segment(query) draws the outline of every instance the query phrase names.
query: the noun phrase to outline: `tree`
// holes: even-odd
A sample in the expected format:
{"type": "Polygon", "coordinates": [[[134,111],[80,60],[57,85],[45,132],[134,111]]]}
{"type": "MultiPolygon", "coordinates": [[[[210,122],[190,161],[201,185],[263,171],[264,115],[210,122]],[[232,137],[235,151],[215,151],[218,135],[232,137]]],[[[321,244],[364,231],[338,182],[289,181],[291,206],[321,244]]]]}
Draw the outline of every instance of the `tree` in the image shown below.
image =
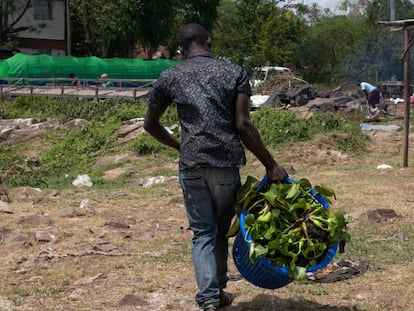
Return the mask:
{"type": "Polygon", "coordinates": [[[166,0],[162,1],[156,0],[146,0],[144,1],[139,1],[137,6],[139,7],[138,11],[139,11],[137,18],[139,24],[137,36],[139,43],[148,48],[148,55],[151,60],[153,53],[159,46],[167,41],[171,34],[171,30],[173,26],[177,3],[176,0],[166,0]]]}
{"type": "Polygon", "coordinates": [[[304,20],[296,15],[289,8],[280,8],[270,4],[268,4],[262,8],[268,15],[264,17],[262,24],[260,33],[257,44],[255,44],[255,53],[256,63],[262,65],[284,65],[291,66],[294,61],[294,56],[297,52],[298,47],[303,38],[306,27],[304,20]]]}
{"type": "Polygon", "coordinates": [[[202,0],[204,1],[196,0],[179,0],[178,9],[178,17],[182,16],[182,24],[193,23],[198,23],[202,25],[208,31],[212,30],[216,22],[218,13],[216,8],[219,6],[220,0],[202,0]]]}
{"type": "Polygon", "coordinates": [[[303,76],[310,81],[317,81],[330,82],[347,75],[350,69],[347,65],[352,61],[351,56],[357,54],[360,47],[361,37],[361,25],[356,22],[349,19],[345,16],[336,16],[334,17],[322,19],[310,28],[306,38],[302,43],[300,51],[297,60],[301,69],[304,73],[303,76]]]}
{"type": "Polygon", "coordinates": [[[84,56],[117,57],[130,57],[137,41],[137,34],[140,28],[139,20],[140,16],[140,7],[135,0],[124,0],[120,1],[110,0],[71,0],[72,47],[73,55],[84,56]]]}
{"type": "MultiPolygon", "coordinates": [[[[365,10],[361,10],[365,22],[363,26],[364,32],[364,43],[361,49],[361,55],[360,62],[355,65],[364,68],[364,75],[374,81],[387,80],[394,76],[399,79],[403,79],[403,64],[399,57],[404,46],[403,32],[395,32],[391,33],[388,29],[379,26],[377,21],[386,21],[390,20],[390,8],[388,0],[374,0],[366,5],[365,10]]],[[[414,14],[414,4],[407,0],[395,0],[395,15],[396,19],[410,19],[414,14]]]]}
{"type": "Polygon", "coordinates": [[[262,25],[269,13],[264,8],[265,5],[274,1],[256,0],[239,0],[235,1],[227,0],[221,3],[218,13],[218,21],[213,33],[214,50],[216,54],[238,64],[245,66],[248,70],[252,67],[256,65],[255,46],[257,44],[262,29],[262,25]]]}
{"type": "Polygon", "coordinates": [[[132,52],[138,43],[146,48],[150,59],[159,45],[167,45],[171,48],[177,45],[177,34],[180,27],[186,22],[197,22],[203,25],[209,31],[216,21],[218,0],[166,0],[162,1],[154,0],[71,0],[71,17],[72,27],[74,31],[72,35],[73,47],[73,55],[94,55],[104,57],[120,56],[118,57],[132,56],[132,52]]]}
{"type": "MultiPolygon", "coordinates": [[[[344,15],[334,15],[330,12],[315,11],[314,5],[310,11],[305,10],[301,11],[305,15],[311,13],[309,32],[304,39],[300,50],[296,55],[297,68],[303,73],[304,78],[311,82],[331,82],[354,77],[359,73],[361,77],[375,82],[390,78],[394,75],[401,78],[403,67],[399,56],[403,47],[403,39],[400,33],[392,33],[378,25],[379,20],[389,20],[389,0],[376,0],[372,1],[364,0],[353,1],[345,0],[340,4],[339,9],[344,15]]],[[[413,5],[407,0],[395,0],[396,16],[400,19],[410,18],[414,14],[413,5]]]]}
{"type": "Polygon", "coordinates": [[[236,20],[237,14],[237,6],[235,2],[231,0],[223,0],[218,8],[218,16],[216,26],[212,33],[212,42],[213,50],[216,56],[225,58],[233,62],[240,63],[243,61],[238,61],[244,57],[241,54],[239,49],[243,41],[237,30],[237,24],[236,20]]]}
{"type": "Polygon", "coordinates": [[[170,28],[170,32],[167,39],[163,44],[167,47],[170,52],[170,55],[175,55],[179,39],[179,31],[182,26],[188,23],[197,23],[203,26],[207,31],[211,33],[217,21],[218,12],[218,8],[220,0],[177,0],[175,8],[175,14],[174,21],[170,28]]]}
{"type": "Polygon", "coordinates": [[[19,20],[20,22],[24,15],[28,10],[33,5],[31,0],[0,0],[0,46],[12,49],[14,49],[17,43],[15,39],[17,34],[24,31],[34,31],[45,26],[43,24],[18,26],[17,27],[19,20]]]}

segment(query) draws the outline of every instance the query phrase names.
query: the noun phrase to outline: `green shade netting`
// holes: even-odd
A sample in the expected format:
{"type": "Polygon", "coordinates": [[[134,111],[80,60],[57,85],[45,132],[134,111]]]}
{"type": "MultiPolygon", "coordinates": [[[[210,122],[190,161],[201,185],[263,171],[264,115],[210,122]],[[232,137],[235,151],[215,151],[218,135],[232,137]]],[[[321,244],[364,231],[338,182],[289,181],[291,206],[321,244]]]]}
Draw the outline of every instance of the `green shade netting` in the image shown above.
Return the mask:
{"type": "Polygon", "coordinates": [[[162,71],[182,61],[164,59],[150,60],[145,60],[137,58],[131,59],[116,58],[82,57],[66,56],[60,57],[43,54],[41,55],[27,55],[19,53],[11,57],[0,62],[0,78],[67,78],[71,72],[81,79],[99,79],[102,73],[107,73],[110,79],[157,79],[162,71]]]}

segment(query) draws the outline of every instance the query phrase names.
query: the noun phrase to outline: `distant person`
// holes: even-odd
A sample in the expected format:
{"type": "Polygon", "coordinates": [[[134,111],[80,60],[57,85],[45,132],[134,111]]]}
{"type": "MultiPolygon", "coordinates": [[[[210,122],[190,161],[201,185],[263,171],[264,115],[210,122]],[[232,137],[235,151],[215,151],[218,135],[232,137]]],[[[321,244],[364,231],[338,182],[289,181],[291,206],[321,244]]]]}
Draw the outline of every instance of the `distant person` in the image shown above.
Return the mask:
{"type": "Polygon", "coordinates": [[[360,87],[364,94],[366,99],[367,106],[366,115],[367,119],[373,119],[378,118],[381,112],[378,106],[379,106],[380,98],[380,89],[367,82],[364,82],[360,80],[357,80],[357,85],[360,86],[360,87]]]}
{"type": "MultiPolygon", "coordinates": [[[[103,81],[101,84],[102,87],[113,87],[114,85],[115,84],[111,81],[103,81]]],[[[108,78],[108,74],[104,73],[100,75],[102,80],[107,80],[108,78]]]]}
{"type": "Polygon", "coordinates": [[[74,73],[70,73],[69,76],[69,77],[71,80],[71,81],[70,85],[72,86],[76,86],[80,85],[79,81],[75,74],[74,73]]]}
{"type": "Polygon", "coordinates": [[[358,84],[365,95],[367,102],[372,108],[376,108],[379,104],[380,96],[380,92],[379,88],[376,87],[367,82],[364,82],[360,80],[357,80],[357,84],[358,84]]]}

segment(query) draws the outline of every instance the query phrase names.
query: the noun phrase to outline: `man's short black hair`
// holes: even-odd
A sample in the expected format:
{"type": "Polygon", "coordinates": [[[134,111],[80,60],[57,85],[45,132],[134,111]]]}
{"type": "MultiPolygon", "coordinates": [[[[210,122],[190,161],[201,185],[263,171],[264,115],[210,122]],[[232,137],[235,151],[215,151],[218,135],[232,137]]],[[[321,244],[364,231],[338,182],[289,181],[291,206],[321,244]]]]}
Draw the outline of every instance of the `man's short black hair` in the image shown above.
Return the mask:
{"type": "Polygon", "coordinates": [[[209,38],[209,36],[207,32],[204,27],[198,24],[194,23],[190,23],[190,24],[185,25],[182,29],[180,33],[180,47],[184,50],[188,50],[191,45],[192,42],[198,43],[198,44],[202,45],[208,42],[209,38]]]}

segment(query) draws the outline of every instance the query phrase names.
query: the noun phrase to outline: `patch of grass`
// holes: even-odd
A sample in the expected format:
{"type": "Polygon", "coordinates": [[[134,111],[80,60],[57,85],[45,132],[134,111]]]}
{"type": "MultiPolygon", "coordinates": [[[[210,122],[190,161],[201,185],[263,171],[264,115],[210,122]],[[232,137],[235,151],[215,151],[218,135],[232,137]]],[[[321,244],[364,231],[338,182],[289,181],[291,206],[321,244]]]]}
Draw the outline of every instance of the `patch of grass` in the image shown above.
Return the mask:
{"type": "Polygon", "coordinates": [[[401,264],[412,259],[414,255],[414,251],[410,242],[414,237],[414,229],[412,228],[412,224],[402,224],[401,221],[397,227],[391,223],[374,224],[363,226],[359,226],[352,230],[352,241],[347,247],[347,255],[357,258],[361,258],[368,261],[381,263],[387,265],[401,264]],[[390,256],[390,254],[400,254],[397,256],[390,256]]]}
{"type": "Polygon", "coordinates": [[[278,144],[290,142],[310,140],[312,136],[311,128],[306,120],[297,117],[295,113],[290,111],[277,111],[270,107],[266,106],[253,113],[251,117],[252,121],[257,128],[266,146],[274,147],[278,144]]]}
{"type": "Polygon", "coordinates": [[[128,144],[128,149],[136,152],[140,155],[156,155],[162,153],[167,153],[170,148],[160,143],[152,137],[147,133],[143,133],[132,142],[128,144]]]}
{"type": "Polygon", "coordinates": [[[299,142],[311,140],[319,134],[330,134],[335,142],[335,147],[342,151],[354,154],[358,154],[364,151],[365,145],[368,139],[366,135],[362,133],[359,125],[359,121],[350,117],[346,117],[341,114],[326,113],[322,112],[314,114],[311,118],[305,119],[298,117],[294,111],[277,111],[270,107],[264,106],[252,115],[252,120],[258,129],[261,136],[265,144],[269,147],[275,147],[278,145],[293,142],[299,142]]]}
{"type": "MultiPolygon", "coordinates": [[[[46,187],[57,188],[69,187],[78,174],[87,174],[94,177],[94,184],[98,186],[125,185],[129,179],[123,177],[117,182],[102,181],[103,169],[92,169],[93,164],[101,156],[108,154],[115,154],[131,150],[142,156],[151,156],[153,160],[177,159],[180,155],[177,151],[167,147],[157,141],[147,133],[143,133],[126,145],[117,147],[112,144],[116,138],[116,132],[122,121],[145,116],[146,110],[146,103],[142,101],[136,101],[121,99],[98,101],[80,101],[76,98],[52,99],[45,97],[20,97],[12,101],[4,103],[3,112],[8,117],[55,117],[66,121],[76,118],[82,118],[90,121],[83,128],[54,130],[44,137],[44,142],[51,146],[36,158],[24,157],[15,152],[15,147],[0,147],[0,167],[6,170],[5,179],[13,186],[27,185],[42,188],[46,187]]],[[[337,149],[354,155],[363,152],[367,138],[359,129],[359,123],[351,118],[345,119],[342,115],[329,113],[318,113],[307,119],[300,118],[293,111],[278,111],[266,106],[252,114],[252,120],[257,127],[265,144],[270,148],[280,148],[289,143],[309,141],[319,134],[330,135],[337,149]]],[[[178,117],[175,105],[170,105],[162,118],[162,123],[170,128],[176,137],[180,138],[178,117]]],[[[171,174],[170,170],[161,168],[154,173],[162,174],[167,173],[171,174]]]]}
{"type": "Polygon", "coordinates": [[[90,100],[85,99],[80,100],[76,97],[63,97],[58,99],[39,96],[34,96],[28,97],[22,96],[12,100],[4,101],[0,110],[0,116],[5,119],[24,118],[38,118],[42,117],[59,118],[65,122],[77,118],[89,120],[98,119],[106,119],[109,117],[114,117],[120,120],[126,120],[145,116],[146,106],[145,102],[128,99],[90,100]]]}
{"type": "Polygon", "coordinates": [[[14,296],[14,295],[22,297],[26,297],[30,295],[30,291],[20,286],[10,285],[12,286],[5,287],[7,288],[0,289],[0,295],[9,296],[14,296]]]}

